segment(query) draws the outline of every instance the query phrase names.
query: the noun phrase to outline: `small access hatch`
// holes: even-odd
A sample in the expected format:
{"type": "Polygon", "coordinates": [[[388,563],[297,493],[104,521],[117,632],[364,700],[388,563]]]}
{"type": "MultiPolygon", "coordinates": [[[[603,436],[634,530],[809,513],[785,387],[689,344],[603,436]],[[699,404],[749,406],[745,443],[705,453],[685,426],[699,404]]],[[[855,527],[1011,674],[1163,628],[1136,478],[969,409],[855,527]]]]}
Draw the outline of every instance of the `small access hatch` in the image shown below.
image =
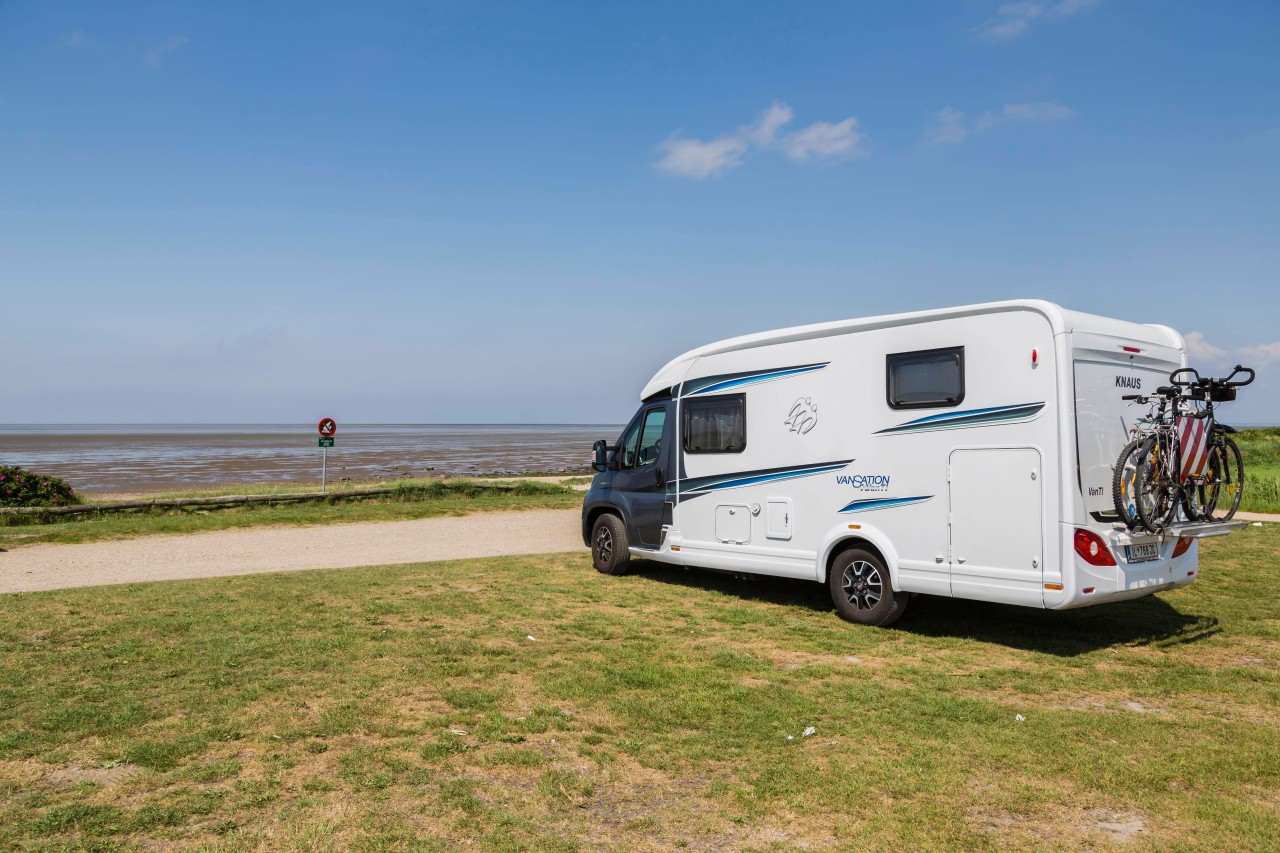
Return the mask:
{"type": "Polygon", "coordinates": [[[751,513],[749,507],[742,505],[721,505],[716,508],[715,525],[715,531],[717,538],[720,542],[732,544],[745,544],[750,541],[751,525],[751,513]]]}
{"type": "Polygon", "coordinates": [[[791,500],[786,498],[771,498],[767,500],[766,519],[766,535],[768,539],[787,540],[792,539],[792,513],[791,500]]]}

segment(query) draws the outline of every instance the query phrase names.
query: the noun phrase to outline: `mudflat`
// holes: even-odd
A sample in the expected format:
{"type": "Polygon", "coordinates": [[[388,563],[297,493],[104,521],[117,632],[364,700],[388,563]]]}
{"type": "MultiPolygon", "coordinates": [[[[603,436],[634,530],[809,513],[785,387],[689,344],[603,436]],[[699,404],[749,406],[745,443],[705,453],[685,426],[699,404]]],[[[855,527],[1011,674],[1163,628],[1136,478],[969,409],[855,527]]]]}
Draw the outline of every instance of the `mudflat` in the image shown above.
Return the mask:
{"type": "Polygon", "coordinates": [[[305,527],[266,527],[82,544],[35,545],[0,554],[0,593],[9,593],[166,580],[231,576],[271,572],[358,567],[458,559],[585,550],[580,533],[580,512],[575,509],[477,513],[468,516],[305,527]]]}

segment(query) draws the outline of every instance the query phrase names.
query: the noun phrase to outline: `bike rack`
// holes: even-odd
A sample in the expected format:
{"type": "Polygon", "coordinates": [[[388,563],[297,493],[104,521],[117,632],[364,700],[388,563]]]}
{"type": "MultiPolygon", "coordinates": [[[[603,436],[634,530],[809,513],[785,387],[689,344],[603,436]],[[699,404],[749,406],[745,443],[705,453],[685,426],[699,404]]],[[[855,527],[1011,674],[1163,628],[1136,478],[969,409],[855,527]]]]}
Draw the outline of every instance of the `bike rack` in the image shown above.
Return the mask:
{"type": "Polygon", "coordinates": [[[1225,535],[1233,531],[1242,529],[1248,526],[1250,521],[1234,521],[1180,522],[1169,525],[1159,533],[1153,533],[1143,530],[1129,530],[1120,523],[1110,534],[1111,543],[1118,546],[1143,542],[1158,541],[1186,537],[1197,539],[1225,535]]]}

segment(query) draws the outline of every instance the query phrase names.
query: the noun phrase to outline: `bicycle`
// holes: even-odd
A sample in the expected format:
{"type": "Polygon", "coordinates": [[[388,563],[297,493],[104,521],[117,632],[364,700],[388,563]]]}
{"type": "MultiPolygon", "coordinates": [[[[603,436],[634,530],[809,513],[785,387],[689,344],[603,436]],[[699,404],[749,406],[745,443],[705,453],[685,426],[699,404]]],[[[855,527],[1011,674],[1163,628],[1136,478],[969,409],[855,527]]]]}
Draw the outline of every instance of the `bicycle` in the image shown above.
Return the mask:
{"type": "Polygon", "coordinates": [[[1212,404],[1234,400],[1237,388],[1251,383],[1256,375],[1252,369],[1237,365],[1230,376],[1224,378],[1202,378],[1194,368],[1182,368],[1171,373],[1170,380],[1177,393],[1170,400],[1170,416],[1156,425],[1137,450],[1132,487],[1134,513],[1141,526],[1154,533],[1160,533],[1173,522],[1180,507],[1188,521],[1226,521],[1234,516],[1243,494],[1244,480],[1243,462],[1238,448],[1228,435],[1232,428],[1215,423],[1212,404]],[[1230,506],[1219,514],[1218,504],[1225,489],[1231,497],[1230,506]],[[1249,378],[1242,382],[1232,382],[1240,372],[1248,372],[1249,378]],[[1185,382],[1178,378],[1189,373],[1195,377],[1185,382]]]}
{"type": "Polygon", "coordinates": [[[1187,384],[1192,399],[1204,401],[1204,410],[1197,415],[1208,425],[1203,431],[1203,468],[1187,477],[1182,485],[1182,503],[1188,519],[1204,521],[1226,521],[1231,519],[1238,509],[1244,490],[1244,469],[1242,457],[1238,447],[1229,435],[1235,432],[1234,428],[1216,421],[1214,417],[1214,404],[1236,400],[1236,389],[1253,383],[1256,374],[1252,369],[1237,365],[1226,378],[1202,378],[1190,367],[1173,373],[1172,377],[1184,372],[1192,372],[1196,378],[1187,384]],[[1225,510],[1218,507],[1225,491],[1230,503],[1225,510]],[[1236,382],[1232,381],[1241,371],[1248,374],[1247,380],[1236,382]]]}
{"type": "Polygon", "coordinates": [[[1136,477],[1140,459],[1149,464],[1154,451],[1151,446],[1141,453],[1137,452],[1161,431],[1171,427],[1170,405],[1182,394],[1176,386],[1161,386],[1152,394],[1147,395],[1135,394],[1122,396],[1122,400],[1152,406],[1147,416],[1137,418],[1129,430],[1131,439],[1121,451],[1113,468],[1112,490],[1113,502],[1117,514],[1130,530],[1142,525],[1137,509],[1136,477]]]}

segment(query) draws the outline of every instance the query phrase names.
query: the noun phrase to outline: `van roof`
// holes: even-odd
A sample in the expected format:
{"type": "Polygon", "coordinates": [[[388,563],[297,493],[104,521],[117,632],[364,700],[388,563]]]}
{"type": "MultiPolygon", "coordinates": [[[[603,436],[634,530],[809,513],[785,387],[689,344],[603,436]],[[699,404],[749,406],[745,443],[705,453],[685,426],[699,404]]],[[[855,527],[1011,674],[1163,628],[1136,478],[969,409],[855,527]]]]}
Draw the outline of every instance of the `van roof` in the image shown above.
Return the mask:
{"type": "Polygon", "coordinates": [[[680,355],[661,368],[645,386],[640,398],[646,400],[658,393],[665,392],[684,380],[692,363],[699,358],[771,345],[940,320],[987,314],[1024,311],[1039,314],[1048,320],[1055,336],[1076,331],[1083,331],[1183,350],[1183,340],[1177,332],[1165,326],[1135,323],[1065,309],[1056,304],[1041,300],[1010,300],[955,307],[851,319],[793,327],[745,335],[708,344],[680,355]]]}

